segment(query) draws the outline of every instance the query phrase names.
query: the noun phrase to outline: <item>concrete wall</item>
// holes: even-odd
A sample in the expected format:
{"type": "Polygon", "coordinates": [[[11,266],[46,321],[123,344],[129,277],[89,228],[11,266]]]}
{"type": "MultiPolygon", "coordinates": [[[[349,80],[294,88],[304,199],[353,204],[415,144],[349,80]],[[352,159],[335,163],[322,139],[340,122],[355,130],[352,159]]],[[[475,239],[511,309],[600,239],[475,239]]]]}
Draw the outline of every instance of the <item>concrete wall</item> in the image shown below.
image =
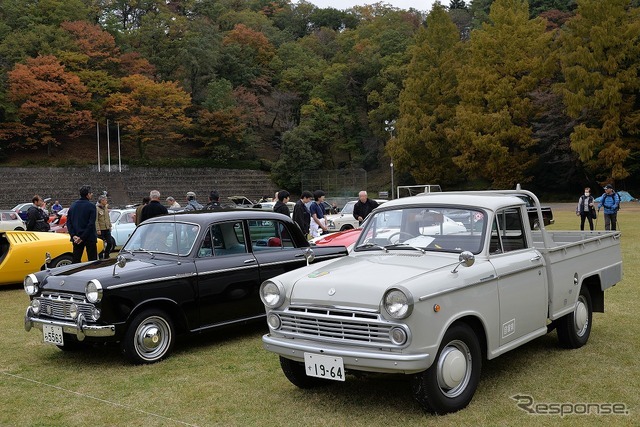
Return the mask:
{"type": "Polygon", "coordinates": [[[60,168],[18,168],[0,167],[0,208],[9,209],[19,203],[31,201],[34,194],[38,194],[45,198],[57,199],[67,208],[73,200],[78,199],[78,189],[85,184],[91,185],[94,192],[94,199],[104,190],[108,191],[111,205],[115,207],[140,202],[143,197],[148,195],[150,190],[156,189],[160,191],[163,200],[170,194],[183,206],[187,191],[195,191],[199,203],[206,204],[209,192],[214,189],[218,190],[223,200],[232,195],[242,195],[254,200],[266,195],[272,196],[277,189],[266,172],[254,170],[246,170],[199,168],[123,168],[123,172],[116,172],[117,168],[112,165],[111,172],[107,172],[107,166],[102,166],[99,173],[96,166],[60,168]]]}

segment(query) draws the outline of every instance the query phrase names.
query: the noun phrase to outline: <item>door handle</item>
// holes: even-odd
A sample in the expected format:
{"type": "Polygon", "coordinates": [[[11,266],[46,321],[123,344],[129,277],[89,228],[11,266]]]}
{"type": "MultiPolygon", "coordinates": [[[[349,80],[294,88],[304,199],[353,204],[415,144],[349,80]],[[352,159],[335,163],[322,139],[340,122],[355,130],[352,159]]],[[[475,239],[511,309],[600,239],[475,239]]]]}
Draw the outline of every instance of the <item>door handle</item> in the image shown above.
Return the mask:
{"type": "Polygon", "coordinates": [[[244,264],[248,264],[255,263],[256,260],[254,259],[248,259],[244,261],[244,264]]]}
{"type": "Polygon", "coordinates": [[[537,255],[533,257],[530,260],[531,262],[538,261],[541,259],[541,255],[537,255]]]}

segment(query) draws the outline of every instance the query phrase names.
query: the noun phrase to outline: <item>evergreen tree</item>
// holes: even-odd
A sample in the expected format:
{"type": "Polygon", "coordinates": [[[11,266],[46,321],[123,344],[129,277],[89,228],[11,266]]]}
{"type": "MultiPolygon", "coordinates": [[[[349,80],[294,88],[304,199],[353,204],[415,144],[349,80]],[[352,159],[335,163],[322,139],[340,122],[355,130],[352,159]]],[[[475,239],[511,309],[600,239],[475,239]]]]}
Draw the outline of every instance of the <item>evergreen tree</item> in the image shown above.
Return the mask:
{"type": "Polygon", "coordinates": [[[400,116],[397,122],[398,137],[390,140],[386,149],[398,171],[411,173],[416,182],[455,182],[458,171],[451,159],[456,152],[457,145],[447,136],[447,130],[454,126],[455,107],[458,102],[456,70],[460,65],[460,44],[458,30],[449,17],[444,7],[436,3],[427,17],[426,28],[422,28],[419,32],[405,83],[405,88],[400,95],[400,116]]]}
{"type": "Polygon", "coordinates": [[[623,179],[629,176],[637,162],[631,162],[640,147],[637,136],[640,131],[640,106],[638,102],[640,83],[638,77],[640,70],[640,11],[636,8],[629,8],[629,0],[610,0],[605,2],[597,0],[579,0],[576,16],[568,22],[560,40],[560,61],[565,82],[557,86],[562,95],[569,115],[579,121],[571,136],[571,147],[578,155],[587,168],[603,181],[608,178],[623,179]]]}
{"type": "Polygon", "coordinates": [[[532,137],[530,122],[535,113],[531,95],[542,79],[550,74],[550,55],[551,33],[545,32],[545,22],[540,19],[530,20],[526,0],[496,0],[491,7],[490,20],[493,24],[484,24],[482,29],[473,32],[470,42],[468,60],[460,70],[458,93],[461,99],[457,109],[456,127],[451,130],[450,138],[463,148],[454,160],[456,164],[472,177],[482,178],[491,181],[493,186],[500,188],[509,188],[532,179],[530,169],[536,164],[535,148],[536,142],[532,137]]]}

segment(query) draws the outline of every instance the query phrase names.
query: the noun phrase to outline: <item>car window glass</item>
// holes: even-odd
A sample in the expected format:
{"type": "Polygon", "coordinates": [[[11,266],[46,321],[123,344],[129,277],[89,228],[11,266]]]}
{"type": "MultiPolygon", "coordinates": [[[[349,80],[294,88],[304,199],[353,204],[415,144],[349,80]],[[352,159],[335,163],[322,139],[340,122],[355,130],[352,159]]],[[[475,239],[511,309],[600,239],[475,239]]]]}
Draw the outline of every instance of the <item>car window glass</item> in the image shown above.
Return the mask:
{"type": "Polygon", "coordinates": [[[446,207],[430,206],[428,207],[408,207],[375,211],[365,224],[365,228],[356,245],[356,250],[369,250],[376,247],[384,247],[388,249],[399,250],[417,248],[429,251],[438,251],[461,252],[466,250],[476,254],[482,250],[486,213],[476,209],[451,209],[446,207]]]}
{"type": "Polygon", "coordinates": [[[525,235],[520,209],[516,208],[508,208],[500,210],[496,213],[496,217],[492,225],[491,240],[489,249],[490,253],[501,253],[528,248],[525,235]]]}
{"type": "Polygon", "coordinates": [[[123,249],[131,251],[146,251],[176,255],[188,255],[191,251],[195,243],[198,234],[199,226],[193,224],[166,222],[155,222],[153,223],[141,224],[135,231],[123,249]]]}
{"type": "Polygon", "coordinates": [[[249,221],[249,229],[252,247],[254,251],[269,250],[281,250],[292,249],[295,247],[285,223],[275,220],[261,220],[259,221],[249,221]]]}

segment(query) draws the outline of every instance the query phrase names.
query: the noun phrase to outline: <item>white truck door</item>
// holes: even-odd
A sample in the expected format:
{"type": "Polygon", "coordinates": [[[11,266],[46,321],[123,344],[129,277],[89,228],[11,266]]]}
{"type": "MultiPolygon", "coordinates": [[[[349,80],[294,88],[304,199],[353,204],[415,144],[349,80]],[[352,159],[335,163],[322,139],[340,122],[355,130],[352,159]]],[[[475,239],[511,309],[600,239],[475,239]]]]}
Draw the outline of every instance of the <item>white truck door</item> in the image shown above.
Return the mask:
{"type": "Polygon", "coordinates": [[[533,246],[524,224],[528,227],[528,222],[522,220],[522,212],[519,206],[502,210],[497,213],[492,226],[489,258],[495,269],[498,279],[498,284],[500,315],[500,329],[499,333],[501,346],[546,327],[547,313],[547,280],[543,257],[533,246]]]}

